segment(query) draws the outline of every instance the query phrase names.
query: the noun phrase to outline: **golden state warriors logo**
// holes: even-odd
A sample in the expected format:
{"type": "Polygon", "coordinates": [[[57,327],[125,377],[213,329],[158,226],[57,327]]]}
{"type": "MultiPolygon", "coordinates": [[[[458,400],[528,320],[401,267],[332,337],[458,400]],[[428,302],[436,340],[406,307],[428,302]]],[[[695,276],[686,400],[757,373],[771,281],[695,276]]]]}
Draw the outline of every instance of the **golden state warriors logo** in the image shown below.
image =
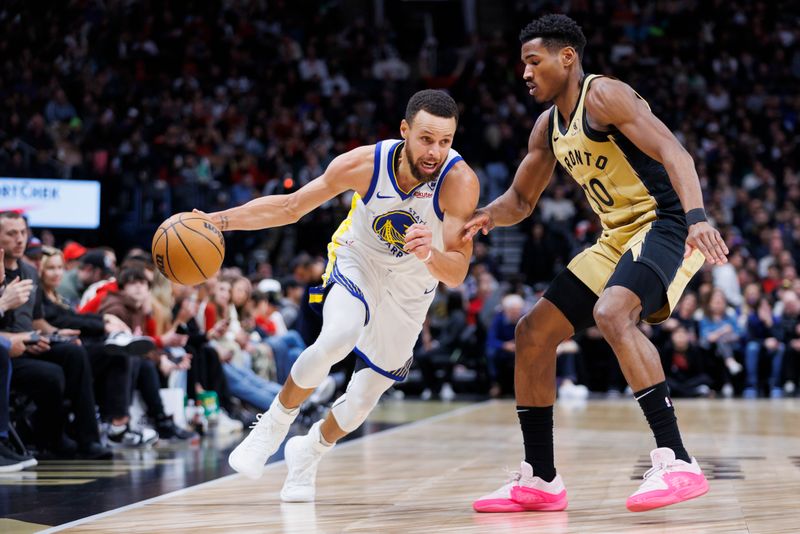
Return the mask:
{"type": "Polygon", "coordinates": [[[407,253],[403,248],[405,244],[405,234],[408,228],[415,223],[415,219],[409,212],[396,210],[381,215],[375,218],[372,227],[375,232],[378,236],[388,247],[390,252],[397,257],[400,257],[407,253]]]}

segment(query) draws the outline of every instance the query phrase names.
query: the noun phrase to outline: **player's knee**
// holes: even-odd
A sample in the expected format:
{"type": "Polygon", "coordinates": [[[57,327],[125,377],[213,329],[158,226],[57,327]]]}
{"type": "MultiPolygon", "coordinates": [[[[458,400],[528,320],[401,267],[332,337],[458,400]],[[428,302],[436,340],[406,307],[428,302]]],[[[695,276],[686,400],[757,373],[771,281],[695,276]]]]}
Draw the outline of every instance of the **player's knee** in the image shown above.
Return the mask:
{"type": "Polygon", "coordinates": [[[554,350],[560,340],[550,331],[537,321],[535,309],[522,317],[518,322],[515,328],[515,340],[518,347],[524,347],[531,350],[523,352],[517,350],[517,357],[519,358],[521,354],[536,354],[543,353],[550,349],[554,350]]]}
{"type": "Polygon", "coordinates": [[[342,325],[337,328],[333,328],[323,329],[318,339],[314,344],[323,352],[338,358],[344,357],[354,348],[363,329],[362,325],[356,324],[351,323],[342,325]]]}
{"type": "Polygon", "coordinates": [[[371,411],[377,403],[377,399],[373,398],[368,398],[364,395],[355,394],[348,392],[343,401],[337,402],[332,410],[334,416],[341,429],[349,433],[354,431],[364,422],[371,411]]]}
{"type": "Polygon", "coordinates": [[[606,337],[614,336],[624,331],[629,322],[629,315],[624,308],[617,303],[614,299],[602,296],[595,305],[593,311],[593,316],[597,326],[606,337]]]}

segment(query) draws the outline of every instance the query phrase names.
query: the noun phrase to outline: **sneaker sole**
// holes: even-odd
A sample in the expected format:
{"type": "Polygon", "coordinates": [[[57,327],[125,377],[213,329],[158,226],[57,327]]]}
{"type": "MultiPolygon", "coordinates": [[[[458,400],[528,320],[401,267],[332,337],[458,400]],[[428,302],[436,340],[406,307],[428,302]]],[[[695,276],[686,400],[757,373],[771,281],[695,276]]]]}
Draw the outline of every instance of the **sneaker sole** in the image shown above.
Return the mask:
{"type": "Polygon", "coordinates": [[[564,511],[569,503],[565,500],[552,503],[544,503],[525,505],[509,499],[488,499],[481,501],[475,501],[473,504],[473,511],[481,513],[500,513],[521,512],[544,511],[564,511]]]}
{"type": "Polygon", "coordinates": [[[626,503],[627,509],[632,512],[643,512],[676,504],[699,497],[706,494],[709,490],[709,486],[707,481],[704,486],[687,488],[683,491],[678,493],[678,495],[672,495],[647,501],[635,503],[626,503]]]}
{"type": "Polygon", "coordinates": [[[117,355],[119,354],[140,356],[156,348],[155,344],[147,340],[135,340],[127,345],[123,346],[110,343],[105,345],[105,349],[111,354],[117,355]]]}
{"type": "Polygon", "coordinates": [[[23,468],[28,468],[35,467],[38,465],[38,461],[34,458],[29,459],[22,462],[23,468]]]}
{"type": "Polygon", "coordinates": [[[8,473],[22,471],[24,467],[24,462],[19,462],[11,465],[0,466],[0,473],[8,473]]]}

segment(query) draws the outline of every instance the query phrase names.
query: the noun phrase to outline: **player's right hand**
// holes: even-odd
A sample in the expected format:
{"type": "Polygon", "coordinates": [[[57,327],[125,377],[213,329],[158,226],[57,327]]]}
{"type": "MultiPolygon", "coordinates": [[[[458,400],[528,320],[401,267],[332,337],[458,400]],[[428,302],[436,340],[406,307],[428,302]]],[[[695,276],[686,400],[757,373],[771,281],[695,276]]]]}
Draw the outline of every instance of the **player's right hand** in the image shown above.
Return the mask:
{"type": "Polygon", "coordinates": [[[464,229],[465,233],[462,239],[463,242],[468,242],[480,231],[482,231],[483,235],[487,235],[495,226],[494,221],[489,212],[484,208],[480,208],[475,211],[469,221],[465,224],[464,229]]]}
{"type": "Polygon", "coordinates": [[[727,255],[729,251],[718,230],[714,229],[707,221],[701,221],[690,226],[686,240],[684,258],[689,257],[695,248],[701,251],[709,264],[714,264],[721,265],[727,263],[727,255]]]}

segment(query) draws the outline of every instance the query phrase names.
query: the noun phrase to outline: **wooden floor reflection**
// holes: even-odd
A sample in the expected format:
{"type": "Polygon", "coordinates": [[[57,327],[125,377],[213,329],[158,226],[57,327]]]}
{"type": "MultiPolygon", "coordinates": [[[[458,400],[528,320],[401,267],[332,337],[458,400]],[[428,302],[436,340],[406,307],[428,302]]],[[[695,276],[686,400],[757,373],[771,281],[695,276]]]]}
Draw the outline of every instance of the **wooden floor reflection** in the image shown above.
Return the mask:
{"type": "Polygon", "coordinates": [[[513,469],[520,459],[521,439],[512,402],[493,402],[471,405],[336,447],[323,461],[318,476],[318,501],[313,504],[282,504],[277,496],[287,469],[283,463],[268,465],[263,479],[253,482],[236,475],[155,499],[69,526],[69,532],[144,532],[169,531],[326,533],[331,532],[591,532],[734,532],[768,533],[800,531],[800,403],[796,398],[777,401],[703,400],[678,402],[678,414],[686,445],[709,476],[711,489],[707,496],[666,509],[636,514],[626,511],[624,501],[638,486],[637,478],[646,470],[652,439],[636,402],[626,400],[556,405],[556,459],[571,501],[566,513],[476,514],[470,508],[471,500],[497,487],[504,479],[503,466],[513,469]]]}

